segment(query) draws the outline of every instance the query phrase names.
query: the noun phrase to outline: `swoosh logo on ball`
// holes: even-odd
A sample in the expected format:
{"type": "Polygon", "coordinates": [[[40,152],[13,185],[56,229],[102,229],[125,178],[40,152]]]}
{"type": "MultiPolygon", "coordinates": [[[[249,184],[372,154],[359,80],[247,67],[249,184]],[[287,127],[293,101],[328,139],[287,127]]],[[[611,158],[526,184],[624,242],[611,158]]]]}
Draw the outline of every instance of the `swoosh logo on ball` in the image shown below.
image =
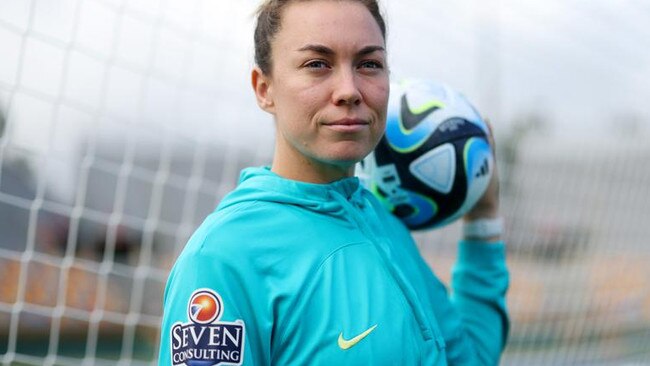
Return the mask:
{"type": "Polygon", "coordinates": [[[392,148],[402,153],[407,153],[413,151],[422,145],[427,139],[433,131],[431,131],[431,123],[435,123],[435,121],[421,123],[432,113],[439,109],[444,107],[444,104],[439,101],[431,101],[413,110],[409,106],[405,94],[401,99],[401,105],[399,115],[388,115],[389,121],[386,127],[386,137],[392,148]],[[397,119],[396,123],[392,122],[397,119]]]}
{"type": "Polygon", "coordinates": [[[407,100],[406,95],[403,95],[401,99],[401,120],[403,127],[407,130],[412,130],[418,125],[430,114],[441,107],[439,103],[432,102],[424,105],[423,107],[416,111],[412,111],[408,104],[407,100]]]}

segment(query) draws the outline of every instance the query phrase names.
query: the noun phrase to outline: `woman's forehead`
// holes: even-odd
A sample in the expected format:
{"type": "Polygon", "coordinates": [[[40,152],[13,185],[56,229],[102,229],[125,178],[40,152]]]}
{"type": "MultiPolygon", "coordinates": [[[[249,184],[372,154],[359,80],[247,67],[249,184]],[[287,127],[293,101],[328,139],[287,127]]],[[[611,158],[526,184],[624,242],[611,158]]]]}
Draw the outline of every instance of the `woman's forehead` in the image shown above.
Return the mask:
{"type": "Polygon", "coordinates": [[[282,15],[281,26],[276,38],[283,48],[288,47],[287,51],[300,49],[309,44],[321,44],[330,47],[335,47],[340,44],[362,48],[371,45],[383,45],[384,41],[379,25],[363,4],[351,1],[339,1],[317,0],[315,1],[295,2],[285,8],[282,15]]]}

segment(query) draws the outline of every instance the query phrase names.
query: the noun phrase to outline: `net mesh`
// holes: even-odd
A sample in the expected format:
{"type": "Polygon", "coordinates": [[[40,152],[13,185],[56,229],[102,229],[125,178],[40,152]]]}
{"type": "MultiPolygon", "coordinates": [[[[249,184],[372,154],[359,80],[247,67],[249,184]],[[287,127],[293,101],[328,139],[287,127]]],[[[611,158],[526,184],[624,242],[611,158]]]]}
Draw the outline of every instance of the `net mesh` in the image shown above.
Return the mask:
{"type": "MultiPolygon", "coordinates": [[[[168,271],[190,234],[236,182],[241,167],[269,164],[273,143],[273,127],[269,117],[259,112],[247,82],[252,60],[252,17],[257,1],[167,0],[29,0],[0,2],[0,279],[0,360],[7,365],[129,365],[156,364],[162,296],[168,271]]],[[[502,364],[650,364],[650,254],[644,246],[650,234],[650,177],[649,120],[642,107],[650,94],[646,81],[650,78],[650,53],[638,44],[647,44],[650,9],[641,0],[610,8],[603,0],[586,4],[505,0],[453,2],[442,13],[434,2],[414,1],[385,1],[390,30],[389,44],[392,76],[433,78],[445,81],[462,90],[495,122],[502,182],[502,211],[506,219],[511,285],[508,301],[513,326],[502,364]]],[[[454,258],[458,224],[437,231],[416,234],[421,250],[438,275],[447,280],[454,258]]]]}

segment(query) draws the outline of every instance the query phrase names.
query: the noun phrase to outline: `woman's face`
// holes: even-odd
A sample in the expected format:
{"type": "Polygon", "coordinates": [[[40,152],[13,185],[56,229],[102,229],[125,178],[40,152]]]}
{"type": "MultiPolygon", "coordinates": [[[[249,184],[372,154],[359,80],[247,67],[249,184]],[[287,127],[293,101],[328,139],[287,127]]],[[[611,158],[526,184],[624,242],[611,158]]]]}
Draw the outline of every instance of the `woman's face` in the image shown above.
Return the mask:
{"type": "Polygon", "coordinates": [[[376,145],[384,130],[389,88],[388,70],[386,60],[385,43],[378,24],[366,8],[361,4],[350,1],[317,1],[295,2],[284,9],[280,29],[272,42],[272,70],[270,75],[257,75],[266,80],[267,85],[256,90],[260,105],[275,116],[278,130],[275,159],[284,164],[293,164],[293,169],[308,169],[313,167],[326,170],[333,168],[350,173],[356,163],[365,157],[376,145]]]}

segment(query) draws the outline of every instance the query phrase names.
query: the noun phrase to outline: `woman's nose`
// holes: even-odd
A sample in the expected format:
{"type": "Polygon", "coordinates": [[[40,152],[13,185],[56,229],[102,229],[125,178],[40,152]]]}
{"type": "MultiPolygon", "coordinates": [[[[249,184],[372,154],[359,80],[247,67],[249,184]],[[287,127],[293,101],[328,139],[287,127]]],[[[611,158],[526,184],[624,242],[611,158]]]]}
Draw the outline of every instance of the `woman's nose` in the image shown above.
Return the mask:
{"type": "Polygon", "coordinates": [[[352,70],[340,70],[339,76],[335,82],[333,94],[333,103],[338,106],[343,105],[358,105],[362,102],[362,97],[356,77],[352,70]]]}

